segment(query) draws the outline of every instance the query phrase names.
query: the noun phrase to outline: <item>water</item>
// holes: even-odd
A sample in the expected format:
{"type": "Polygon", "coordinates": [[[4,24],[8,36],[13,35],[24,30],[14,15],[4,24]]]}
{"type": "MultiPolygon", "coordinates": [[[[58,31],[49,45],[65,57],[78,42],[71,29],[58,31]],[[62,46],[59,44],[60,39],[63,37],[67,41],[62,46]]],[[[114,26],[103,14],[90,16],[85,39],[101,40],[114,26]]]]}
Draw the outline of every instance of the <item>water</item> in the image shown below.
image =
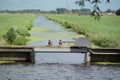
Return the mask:
{"type": "MultiPolygon", "coordinates": [[[[38,39],[34,42],[26,44],[29,46],[46,46],[48,42],[49,38],[53,43],[53,46],[58,46],[58,41],[61,39],[63,39],[61,40],[65,42],[74,41],[73,38],[77,38],[82,35],[79,35],[74,32],[70,32],[63,29],[63,27],[62,27],[58,24],[57,24],[54,22],[47,19],[43,16],[38,16],[34,21],[34,28],[38,30],[39,30],[41,31],[37,31],[33,30],[30,32],[31,38],[32,39],[36,38],[38,39]],[[42,31],[40,30],[42,29],[42,31]]],[[[66,43],[64,43],[63,46],[72,46],[70,44],[66,43]]]]}
{"type": "Polygon", "coordinates": [[[7,65],[9,64],[4,65],[0,65],[0,80],[120,80],[120,67],[104,66],[93,65],[87,66],[80,64],[81,65],[69,64],[22,64],[18,63],[20,64],[15,64],[7,65]]]}
{"type": "MultiPolygon", "coordinates": [[[[62,26],[61,26],[58,24],[45,18],[44,16],[38,16],[34,21],[34,27],[38,29],[41,29],[42,27],[43,30],[39,32],[33,32],[29,33],[31,34],[31,37],[43,37],[43,38],[45,37],[49,39],[51,39],[52,43],[53,41],[53,46],[58,46],[58,42],[60,38],[61,39],[66,42],[69,41],[73,41],[72,37],[70,37],[72,35],[77,35],[77,34],[73,32],[69,32],[63,29],[62,26]],[[62,35],[66,35],[64,34],[69,35],[70,35],[70,36],[64,37],[62,35]],[[61,35],[60,37],[57,37],[59,36],[54,34],[58,34],[61,35]]],[[[36,64],[43,63],[57,63],[72,64],[79,64],[84,63],[84,54],[72,53],[67,54],[65,53],[55,53],[57,54],[51,53],[36,53],[36,64]]],[[[41,40],[40,38],[40,40],[34,43],[28,45],[33,46],[47,46],[48,40],[41,40]]],[[[63,46],[70,46],[70,45],[63,43],[63,46]]]]}
{"type": "MultiPolygon", "coordinates": [[[[82,63],[84,63],[84,54],[78,53],[36,53],[35,58],[35,62],[34,64],[28,63],[20,63],[8,64],[4,64],[0,65],[0,80],[120,80],[120,67],[110,66],[104,66],[94,65],[86,66],[82,63]]],[[[40,16],[35,20],[34,25],[36,27],[47,27],[45,28],[51,27],[49,28],[53,27],[53,31],[54,34],[55,30],[59,32],[58,33],[70,34],[72,35],[76,33],[68,32],[67,32],[58,25],[53,22],[48,20],[44,17],[42,16],[40,16]],[[56,27],[53,26],[58,26],[56,27]]],[[[26,45],[29,46],[27,45],[35,46],[44,46],[47,44],[47,40],[38,40],[37,42],[26,45]]],[[[37,36],[45,36],[49,37],[51,35],[48,31],[49,35],[43,34],[31,33],[32,38],[33,37],[37,36]]],[[[52,37],[53,39],[51,40],[54,40],[54,46],[57,46],[57,37],[53,36],[52,37]]],[[[62,39],[67,41],[73,39],[69,37],[70,38],[66,38],[62,39]]],[[[60,38],[62,38],[61,36],[60,38]]]]}
{"type": "Polygon", "coordinates": [[[53,63],[66,64],[80,64],[84,63],[84,54],[78,53],[36,53],[36,64],[49,63],[53,63]]]}

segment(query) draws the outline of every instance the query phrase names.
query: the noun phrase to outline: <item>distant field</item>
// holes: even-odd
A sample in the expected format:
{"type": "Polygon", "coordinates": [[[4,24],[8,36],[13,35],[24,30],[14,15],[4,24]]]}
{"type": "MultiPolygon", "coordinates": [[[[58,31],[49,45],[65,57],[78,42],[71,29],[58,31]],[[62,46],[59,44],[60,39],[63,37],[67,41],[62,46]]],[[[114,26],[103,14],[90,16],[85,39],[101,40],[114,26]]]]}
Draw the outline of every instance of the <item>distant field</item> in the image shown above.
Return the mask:
{"type": "Polygon", "coordinates": [[[102,16],[100,20],[100,21],[95,20],[95,19],[90,16],[86,16],[70,15],[48,15],[46,16],[50,18],[49,19],[53,20],[59,23],[64,26],[66,26],[66,27],[71,29],[80,34],[83,34],[89,38],[93,43],[93,44],[97,45],[101,47],[120,47],[120,16],[102,16]]]}
{"type": "Polygon", "coordinates": [[[16,29],[26,29],[27,27],[32,25],[32,22],[35,17],[35,15],[29,14],[0,14],[0,40],[2,36],[2,35],[6,33],[8,30],[8,29],[12,27],[16,29]]]}

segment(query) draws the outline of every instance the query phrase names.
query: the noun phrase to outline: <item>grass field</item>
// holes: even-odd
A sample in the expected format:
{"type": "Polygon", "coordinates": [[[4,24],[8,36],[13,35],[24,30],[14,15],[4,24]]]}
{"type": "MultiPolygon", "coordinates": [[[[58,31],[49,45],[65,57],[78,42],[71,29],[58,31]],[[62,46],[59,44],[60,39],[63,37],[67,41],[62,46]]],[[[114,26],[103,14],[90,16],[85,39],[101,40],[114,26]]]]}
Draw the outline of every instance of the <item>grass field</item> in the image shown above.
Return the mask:
{"type": "Polygon", "coordinates": [[[22,30],[29,30],[27,29],[28,27],[33,25],[33,20],[36,16],[32,14],[0,14],[0,40],[4,34],[12,27],[15,29],[22,30]]]}
{"type": "Polygon", "coordinates": [[[17,29],[28,28],[26,27],[32,24],[32,21],[35,17],[35,15],[29,14],[0,14],[0,39],[1,37],[8,29],[12,27],[17,29]]]}
{"type": "Polygon", "coordinates": [[[93,44],[97,45],[101,47],[120,47],[120,34],[119,36],[120,32],[120,16],[102,16],[100,20],[100,21],[95,20],[95,19],[90,16],[86,16],[70,15],[47,15],[48,18],[57,22],[68,28],[69,28],[80,34],[83,34],[90,39],[93,43],[93,44]]]}

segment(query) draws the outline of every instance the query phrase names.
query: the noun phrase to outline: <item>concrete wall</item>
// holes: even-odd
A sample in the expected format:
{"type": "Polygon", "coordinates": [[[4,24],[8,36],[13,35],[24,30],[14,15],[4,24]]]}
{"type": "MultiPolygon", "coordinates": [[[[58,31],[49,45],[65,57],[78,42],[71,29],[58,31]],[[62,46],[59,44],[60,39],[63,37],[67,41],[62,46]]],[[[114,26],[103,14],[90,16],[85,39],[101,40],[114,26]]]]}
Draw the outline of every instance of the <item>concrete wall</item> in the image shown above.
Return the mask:
{"type": "MultiPolygon", "coordinates": [[[[89,47],[87,54],[91,54],[89,56],[85,56],[90,58],[89,62],[120,62],[120,49],[113,49],[115,48],[111,49],[106,48],[100,49],[95,48],[97,49],[90,49],[89,47]]],[[[86,59],[87,59],[87,58],[86,57],[86,59]]]]}
{"type": "Polygon", "coordinates": [[[3,61],[1,60],[12,61],[23,61],[30,62],[34,62],[34,48],[30,47],[0,47],[0,60],[3,61]]]}
{"type": "Polygon", "coordinates": [[[6,52],[0,52],[0,60],[5,60],[12,61],[10,60],[21,61],[31,61],[30,58],[30,53],[28,52],[22,53],[24,52],[8,52],[10,53],[6,52]]]}
{"type": "Polygon", "coordinates": [[[120,54],[92,54],[90,55],[91,57],[91,62],[120,62],[120,54]]]}

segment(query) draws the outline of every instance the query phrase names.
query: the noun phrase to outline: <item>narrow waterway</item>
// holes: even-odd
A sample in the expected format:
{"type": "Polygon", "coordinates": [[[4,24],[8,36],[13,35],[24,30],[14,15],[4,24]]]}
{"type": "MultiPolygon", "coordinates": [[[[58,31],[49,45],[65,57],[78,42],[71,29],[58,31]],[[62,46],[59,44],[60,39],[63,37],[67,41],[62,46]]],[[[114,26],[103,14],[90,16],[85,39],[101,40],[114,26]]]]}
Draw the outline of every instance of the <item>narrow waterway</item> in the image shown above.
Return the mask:
{"type": "MultiPolygon", "coordinates": [[[[31,35],[31,40],[35,38],[37,38],[36,41],[28,45],[31,46],[47,46],[48,40],[50,39],[53,43],[52,47],[53,46],[56,46],[57,48],[59,40],[62,39],[62,41],[66,42],[73,41],[73,38],[77,38],[81,35],[79,35],[73,32],[68,32],[67,30],[63,29],[63,27],[56,23],[47,19],[47,18],[43,16],[39,16],[35,19],[34,23],[34,27],[31,31],[30,33],[31,35]]],[[[37,53],[36,52],[35,57],[36,64],[47,63],[57,63],[72,64],[80,64],[84,63],[84,54],[80,54],[70,53],[71,54],[64,53],[60,54],[62,53],[37,53]]],[[[65,43],[64,42],[62,46],[72,46],[69,44],[65,43]]]]}
{"type": "MultiPolygon", "coordinates": [[[[58,24],[57,24],[54,22],[47,19],[45,19],[47,18],[43,16],[39,16],[35,19],[34,24],[34,26],[32,30],[30,32],[31,38],[31,42],[28,43],[28,45],[33,46],[47,46],[48,40],[51,40],[53,44],[52,46],[58,46],[59,39],[60,40],[62,40],[64,42],[72,42],[74,41],[73,38],[77,38],[82,36],[83,35],[79,35],[74,32],[70,32],[64,29],[63,28],[63,27],[58,24]]],[[[64,43],[63,42],[63,46],[71,46],[74,44],[64,43]]]]}
{"type": "MultiPolygon", "coordinates": [[[[0,67],[0,80],[120,80],[120,67],[114,66],[104,66],[94,65],[86,66],[82,63],[84,63],[84,54],[78,53],[40,53],[36,53],[35,56],[35,64],[27,63],[23,63],[5,64],[1,64],[0,67]]],[[[32,41],[26,46],[46,46],[47,44],[48,39],[52,40],[54,42],[53,46],[58,46],[58,40],[61,39],[64,41],[72,41],[74,37],[75,38],[79,37],[80,36],[75,33],[66,31],[59,25],[53,22],[48,20],[44,17],[43,16],[39,16],[35,19],[34,23],[34,27],[30,33],[31,33],[31,39],[32,41]]],[[[64,44],[64,46],[68,46],[72,44],[64,44]]]]}

